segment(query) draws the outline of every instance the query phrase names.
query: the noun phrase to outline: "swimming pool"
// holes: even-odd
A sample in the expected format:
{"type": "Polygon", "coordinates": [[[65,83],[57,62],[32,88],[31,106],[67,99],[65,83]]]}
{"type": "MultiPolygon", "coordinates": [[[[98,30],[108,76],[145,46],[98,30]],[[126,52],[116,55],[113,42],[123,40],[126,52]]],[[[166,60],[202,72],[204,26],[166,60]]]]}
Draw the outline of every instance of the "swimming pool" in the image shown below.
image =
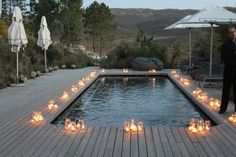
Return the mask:
{"type": "Polygon", "coordinates": [[[111,126],[118,127],[122,126],[124,121],[134,118],[139,121],[144,121],[145,126],[168,127],[180,127],[187,126],[191,118],[202,119],[207,119],[206,116],[201,113],[198,108],[195,107],[194,103],[187,98],[168,78],[163,76],[149,77],[137,77],[100,77],[88,88],[84,94],[79,97],[60,115],[53,121],[54,124],[59,125],[64,125],[65,118],[69,118],[75,121],[83,118],[89,126],[111,126]]]}

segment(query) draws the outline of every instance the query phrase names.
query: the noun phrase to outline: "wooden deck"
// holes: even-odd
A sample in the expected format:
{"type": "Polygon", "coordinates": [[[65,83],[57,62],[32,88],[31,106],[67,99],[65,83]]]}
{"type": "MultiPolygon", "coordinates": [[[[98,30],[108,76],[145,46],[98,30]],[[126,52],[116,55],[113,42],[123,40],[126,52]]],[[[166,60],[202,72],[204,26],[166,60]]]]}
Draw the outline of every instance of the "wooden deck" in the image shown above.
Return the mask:
{"type": "MultiPolygon", "coordinates": [[[[0,124],[0,156],[3,157],[25,157],[30,156],[35,157],[39,156],[44,157],[48,156],[53,157],[73,156],[78,157],[152,157],[159,157],[165,156],[169,157],[174,156],[193,156],[206,157],[210,156],[215,157],[236,157],[236,126],[230,124],[226,121],[227,115],[221,117],[217,112],[201,103],[197,105],[202,105],[202,109],[207,110],[208,113],[216,119],[219,124],[211,129],[209,132],[203,132],[194,134],[183,128],[155,128],[157,127],[145,128],[144,130],[137,133],[130,133],[124,132],[122,128],[104,127],[96,127],[90,126],[84,130],[76,132],[67,132],[63,129],[49,123],[67,107],[70,102],[83,92],[99,75],[97,75],[76,93],[70,93],[70,100],[66,102],[59,101],[59,98],[64,90],[68,91],[72,85],[78,82],[71,82],[71,85],[64,89],[61,89],[54,97],[59,106],[59,110],[52,112],[47,109],[47,101],[53,98],[41,100],[41,103],[35,103],[15,112],[15,114],[10,116],[10,118],[1,120],[0,124]],[[35,125],[30,122],[32,111],[42,111],[45,121],[41,124],[35,125]]],[[[194,86],[187,88],[181,85],[176,78],[171,78],[187,95],[191,96],[191,90],[194,89],[194,86]]],[[[203,89],[213,97],[220,98],[220,90],[214,89],[203,89]]],[[[108,75],[124,74],[120,71],[106,71],[108,75]]],[[[131,72],[127,74],[143,75],[145,73],[137,72],[131,72]]],[[[229,108],[228,114],[232,113],[232,107],[229,108]]]]}

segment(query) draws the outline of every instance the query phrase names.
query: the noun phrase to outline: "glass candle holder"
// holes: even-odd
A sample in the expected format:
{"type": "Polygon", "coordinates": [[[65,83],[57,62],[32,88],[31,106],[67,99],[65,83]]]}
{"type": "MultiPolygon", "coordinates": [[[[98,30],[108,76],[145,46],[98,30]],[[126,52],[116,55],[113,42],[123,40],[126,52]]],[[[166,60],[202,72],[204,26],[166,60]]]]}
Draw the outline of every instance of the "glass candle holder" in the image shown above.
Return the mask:
{"type": "Polygon", "coordinates": [[[127,122],[124,122],[124,126],[123,126],[125,131],[128,132],[130,131],[130,127],[129,122],[125,121],[127,122]]]}
{"type": "Polygon", "coordinates": [[[138,122],[137,124],[138,128],[138,131],[142,131],[144,128],[144,122],[140,121],[142,122],[138,122]]]}
{"type": "Polygon", "coordinates": [[[204,129],[204,123],[201,119],[197,124],[197,127],[198,131],[203,131],[204,129]]]}
{"type": "Polygon", "coordinates": [[[205,130],[210,130],[211,124],[212,123],[208,120],[206,120],[205,123],[205,130]]]}

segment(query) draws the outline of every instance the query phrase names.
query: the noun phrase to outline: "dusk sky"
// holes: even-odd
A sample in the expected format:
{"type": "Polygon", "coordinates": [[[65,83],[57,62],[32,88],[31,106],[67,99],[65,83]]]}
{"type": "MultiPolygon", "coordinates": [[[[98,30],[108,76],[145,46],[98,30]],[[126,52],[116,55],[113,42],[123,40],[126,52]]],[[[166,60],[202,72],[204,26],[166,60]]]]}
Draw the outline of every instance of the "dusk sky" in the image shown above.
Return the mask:
{"type": "MultiPolygon", "coordinates": [[[[96,0],[100,3],[103,2],[111,8],[141,8],[160,9],[172,8],[185,9],[202,9],[208,6],[212,5],[225,6],[229,6],[236,7],[236,0],[190,0],[192,1],[188,0],[96,0]]],[[[86,7],[90,5],[94,0],[84,0],[83,8],[84,7],[86,7]]]]}

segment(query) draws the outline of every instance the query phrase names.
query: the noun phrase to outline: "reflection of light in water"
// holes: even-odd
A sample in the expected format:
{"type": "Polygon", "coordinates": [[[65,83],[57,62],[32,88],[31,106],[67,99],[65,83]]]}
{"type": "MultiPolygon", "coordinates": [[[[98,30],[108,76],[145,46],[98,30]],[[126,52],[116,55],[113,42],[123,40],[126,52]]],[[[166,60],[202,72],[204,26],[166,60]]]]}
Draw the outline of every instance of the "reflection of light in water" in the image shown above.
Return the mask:
{"type": "Polygon", "coordinates": [[[149,80],[152,84],[153,88],[154,87],[156,86],[156,78],[149,78],[149,80]]]}
{"type": "Polygon", "coordinates": [[[126,85],[128,82],[128,77],[124,77],[123,80],[124,84],[126,85]]]}
{"type": "Polygon", "coordinates": [[[101,77],[101,82],[103,82],[104,83],[106,79],[105,78],[104,76],[102,79],[101,77]]]}

